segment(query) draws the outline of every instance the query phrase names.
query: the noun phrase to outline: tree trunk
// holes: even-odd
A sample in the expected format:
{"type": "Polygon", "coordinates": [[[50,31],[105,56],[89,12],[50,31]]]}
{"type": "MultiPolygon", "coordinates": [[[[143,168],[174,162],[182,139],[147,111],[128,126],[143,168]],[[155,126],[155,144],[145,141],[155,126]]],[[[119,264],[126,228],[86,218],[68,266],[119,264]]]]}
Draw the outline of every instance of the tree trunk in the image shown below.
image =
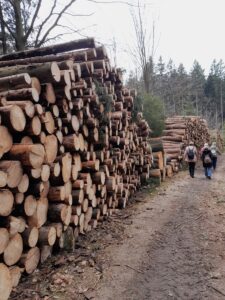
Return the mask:
{"type": "Polygon", "coordinates": [[[16,36],[16,50],[19,51],[23,51],[25,48],[25,43],[26,43],[24,35],[24,29],[23,25],[21,9],[21,5],[20,1],[13,1],[12,4],[14,12],[15,18],[16,36]]]}
{"type": "Polygon", "coordinates": [[[1,36],[2,48],[3,54],[6,54],[7,52],[7,46],[6,35],[5,28],[4,19],[2,11],[2,6],[0,2],[0,20],[1,32],[2,38],[1,36]]]}
{"type": "MultiPolygon", "coordinates": [[[[67,52],[73,50],[88,48],[93,48],[95,47],[95,43],[93,38],[87,38],[89,39],[85,39],[77,40],[65,43],[53,45],[35,49],[18,52],[13,53],[1,56],[0,60],[10,60],[23,58],[27,58],[37,56],[43,56],[52,54],[56,54],[62,52],[67,52]]],[[[17,50],[20,51],[20,50],[24,50],[24,44],[22,49],[18,49],[19,46],[17,46],[17,50]]],[[[17,1],[15,1],[19,3],[21,2],[17,1]]],[[[21,44],[20,48],[21,46],[22,48],[22,42],[21,44]]],[[[19,33],[20,35],[21,37],[21,33],[19,33]]]]}

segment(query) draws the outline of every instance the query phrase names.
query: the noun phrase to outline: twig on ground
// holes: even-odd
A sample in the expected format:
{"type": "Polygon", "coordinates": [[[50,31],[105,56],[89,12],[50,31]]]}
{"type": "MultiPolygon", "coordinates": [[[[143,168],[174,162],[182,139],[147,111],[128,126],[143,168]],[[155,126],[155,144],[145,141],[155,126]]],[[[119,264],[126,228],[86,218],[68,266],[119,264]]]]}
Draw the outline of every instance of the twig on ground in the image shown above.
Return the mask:
{"type": "Polygon", "coordinates": [[[118,264],[114,264],[113,266],[118,266],[122,267],[123,266],[131,269],[139,273],[144,274],[144,272],[135,268],[132,267],[126,264],[122,265],[118,264]]]}
{"type": "Polygon", "coordinates": [[[130,266],[125,264],[124,266],[125,266],[139,273],[144,274],[144,272],[140,270],[134,268],[130,266]]]}
{"type": "Polygon", "coordinates": [[[195,221],[199,219],[204,215],[200,214],[197,218],[194,219],[195,221]]]}
{"type": "Polygon", "coordinates": [[[225,296],[225,293],[224,293],[217,288],[211,285],[209,285],[207,286],[211,288],[220,294],[224,296],[225,296]]]}

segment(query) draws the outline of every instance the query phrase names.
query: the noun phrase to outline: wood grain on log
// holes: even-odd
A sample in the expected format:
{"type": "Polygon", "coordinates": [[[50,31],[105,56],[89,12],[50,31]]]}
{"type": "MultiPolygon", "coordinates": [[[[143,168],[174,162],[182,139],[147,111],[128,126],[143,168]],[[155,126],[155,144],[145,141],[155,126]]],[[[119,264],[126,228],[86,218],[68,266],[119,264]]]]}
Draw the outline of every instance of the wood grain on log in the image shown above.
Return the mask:
{"type": "Polygon", "coordinates": [[[2,300],[6,300],[8,299],[11,292],[13,286],[12,285],[12,281],[9,269],[5,264],[1,263],[0,264],[0,292],[1,298],[2,300]]]}

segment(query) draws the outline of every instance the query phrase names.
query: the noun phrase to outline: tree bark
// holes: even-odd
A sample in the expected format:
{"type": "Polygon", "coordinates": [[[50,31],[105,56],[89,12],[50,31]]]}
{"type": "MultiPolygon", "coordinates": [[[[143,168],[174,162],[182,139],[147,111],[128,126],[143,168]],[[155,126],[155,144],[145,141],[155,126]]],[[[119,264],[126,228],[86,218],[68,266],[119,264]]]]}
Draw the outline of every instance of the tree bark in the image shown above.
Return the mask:
{"type": "MultiPolygon", "coordinates": [[[[67,52],[73,50],[88,48],[95,48],[95,44],[94,39],[90,38],[86,39],[76,40],[73,41],[60,44],[53,45],[35,49],[18,52],[13,53],[4,55],[0,57],[0,60],[11,60],[16,59],[27,58],[37,56],[43,56],[52,54],[56,55],[55,54],[63,52],[67,52]]],[[[16,49],[20,51],[24,49],[24,44],[22,49],[16,49]]]]}
{"type": "Polygon", "coordinates": [[[27,73],[32,77],[37,77],[40,81],[42,83],[46,83],[59,82],[60,80],[60,71],[58,66],[56,62],[52,62],[52,63],[39,64],[35,65],[23,66],[15,66],[3,68],[0,69],[0,77],[3,77],[10,76],[23,73],[27,73]]]}

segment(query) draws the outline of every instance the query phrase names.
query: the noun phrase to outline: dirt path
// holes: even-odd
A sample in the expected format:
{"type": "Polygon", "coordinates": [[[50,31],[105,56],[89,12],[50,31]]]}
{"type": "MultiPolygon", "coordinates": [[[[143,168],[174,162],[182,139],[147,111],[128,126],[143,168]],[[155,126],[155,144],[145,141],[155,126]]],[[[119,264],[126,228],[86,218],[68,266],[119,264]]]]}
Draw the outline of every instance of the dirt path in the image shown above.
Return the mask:
{"type": "Polygon", "coordinates": [[[96,290],[91,296],[95,299],[103,300],[118,299],[150,299],[155,300],[160,299],[225,299],[225,286],[224,282],[225,268],[225,188],[225,166],[223,160],[223,164],[218,168],[211,181],[205,179],[200,170],[196,173],[196,178],[192,179],[185,175],[175,181],[151,200],[138,207],[138,215],[133,217],[133,224],[127,228],[131,237],[124,240],[121,246],[111,246],[107,250],[110,254],[111,264],[103,274],[103,279],[96,290]]]}
{"type": "Polygon", "coordinates": [[[128,300],[139,300],[150,299],[155,300],[206,299],[215,300],[225,299],[225,155],[220,160],[219,168],[214,174],[211,181],[203,177],[201,168],[197,171],[196,178],[192,179],[185,173],[181,173],[158,189],[152,197],[147,192],[138,195],[138,203],[132,205],[126,210],[118,213],[98,229],[82,239],[77,245],[76,254],[53,257],[51,272],[48,264],[24,281],[10,299],[58,299],[62,300],[71,299],[84,299],[107,300],[115,299],[128,300]]]}

